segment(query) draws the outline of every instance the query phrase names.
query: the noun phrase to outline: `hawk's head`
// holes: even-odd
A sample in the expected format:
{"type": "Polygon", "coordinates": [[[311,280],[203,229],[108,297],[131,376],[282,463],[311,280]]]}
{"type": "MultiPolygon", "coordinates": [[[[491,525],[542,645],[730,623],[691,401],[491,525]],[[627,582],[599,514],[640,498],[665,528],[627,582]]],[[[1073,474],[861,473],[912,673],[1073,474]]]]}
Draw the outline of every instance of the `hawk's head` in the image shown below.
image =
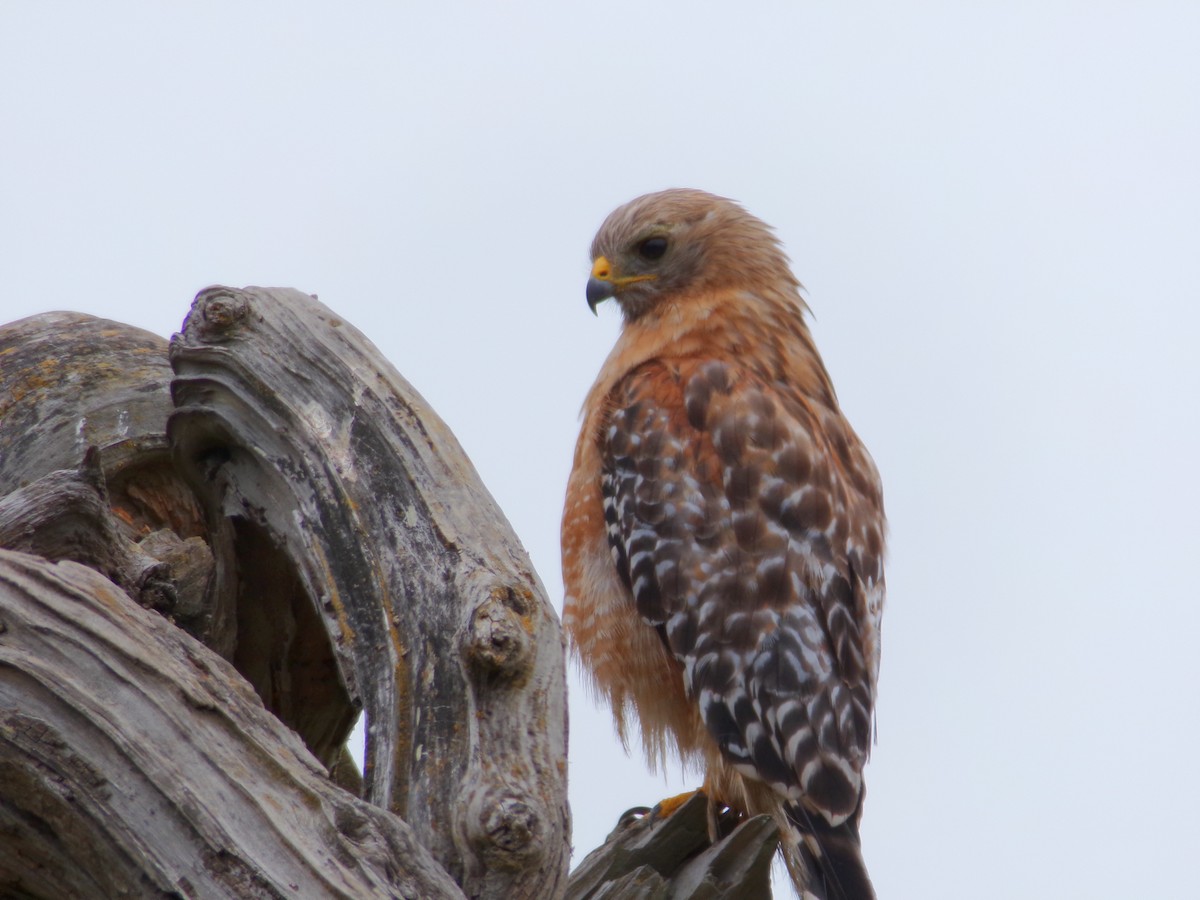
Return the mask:
{"type": "Polygon", "coordinates": [[[592,310],[605,299],[616,298],[627,320],[634,320],[666,304],[686,303],[688,298],[730,288],[753,291],[757,287],[786,288],[794,292],[798,285],[788,266],[788,261],[771,229],[736,203],[699,190],[673,189],[641,196],[610,213],[593,241],[591,252],[593,266],[585,294],[592,310]]]}

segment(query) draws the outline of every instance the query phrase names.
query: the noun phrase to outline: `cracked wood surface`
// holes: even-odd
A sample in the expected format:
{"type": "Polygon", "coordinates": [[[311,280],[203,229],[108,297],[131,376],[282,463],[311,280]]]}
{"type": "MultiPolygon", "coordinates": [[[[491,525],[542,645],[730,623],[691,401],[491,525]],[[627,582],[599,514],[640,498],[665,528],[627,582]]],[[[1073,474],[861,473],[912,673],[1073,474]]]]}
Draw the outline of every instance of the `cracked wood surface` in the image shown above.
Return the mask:
{"type": "Polygon", "coordinates": [[[230,664],[160,616],[140,607],[107,579],[75,562],[54,562],[10,551],[0,551],[0,872],[0,889],[9,897],[460,897],[464,896],[402,820],[336,787],[296,735],[273,716],[230,664]]]}

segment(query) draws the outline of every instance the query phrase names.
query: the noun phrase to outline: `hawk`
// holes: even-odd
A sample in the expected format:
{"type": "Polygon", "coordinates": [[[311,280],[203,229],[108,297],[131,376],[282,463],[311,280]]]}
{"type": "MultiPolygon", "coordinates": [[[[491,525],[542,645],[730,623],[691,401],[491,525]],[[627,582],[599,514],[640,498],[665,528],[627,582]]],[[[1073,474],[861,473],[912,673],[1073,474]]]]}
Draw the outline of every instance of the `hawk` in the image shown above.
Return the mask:
{"type": "Polygon", "coordinates": [[[874,898],[857,837],[864,796],[863,770],[872,740],[884,587],[885,520],[880,480],[871,458],[839,408],[834,388],[804,319],[805,306],[781,245],[767,226],[732,201],[695,190],[669,190],[640,197],[610,213],[595,238],[586,297],[590,308],[612,297],[623,312],[623,328],[584,404],[563,516],[564,624],[572,647],[599,693],[609,701],[623,742],[634,715],[652,765],[665,761],[668,751],[701,768],[709,801],[749,814],[771,813],[782,829],[785,861],[802,897],[874,898]]]}

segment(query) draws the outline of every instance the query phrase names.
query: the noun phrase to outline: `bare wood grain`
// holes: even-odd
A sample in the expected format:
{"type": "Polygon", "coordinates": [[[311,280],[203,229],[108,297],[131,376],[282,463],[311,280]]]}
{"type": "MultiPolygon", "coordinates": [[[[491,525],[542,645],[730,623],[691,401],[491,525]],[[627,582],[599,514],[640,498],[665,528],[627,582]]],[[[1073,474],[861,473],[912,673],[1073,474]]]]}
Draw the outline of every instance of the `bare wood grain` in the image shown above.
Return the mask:
{"type": "MultiPolygon", "coordinates": [[[[289,623],[291,645],[312,632],[302,610],[313,610],[335,655],[337,677],[351,703],[363,705],[369,721],[365,797],[402,816],[469,895],[481,897],[552,897],[562,893],[570,840],[566,788],[565,685],[562,640],[557,618],[519,542],[445,424],[363,335],[313,298],[294,290],[213,288],[201,293],[171,349],[176,410],[167,429],[179,464],[205,505],[210,534],[232,529],[231,556],[216,547],[219,582],[235,584],[242,627],[265,637],[254,657],[294,661],[293,649],[243,609],[254,596],[276,597],[267,620],[289,623]]],[[[335,697],[322,709],[306,667],[274,665],[247,676],[327,763],[342,741],[335,697]],[[303,710],[286,711],[288,693],[307,696],[303,710]]]]}
{"type": "Polygon", "coordinates": [[[149,579],[165,590],[142,598],[223,655],[232,655],[235,624],[224,593],[210,589],[211,555],[202,512],[189,487],[174,471],[166,435],[166,422],[173,408],[169,389],[172,376],[166,340],[141,329],[81,313],[49,312],[0,326],[0,497],[6,498],[7,520],[24,534],[8,529],[0,545],[33,551],[52,559],[74,559],[89,565],[138,593],[136,581],[149,579]]]}
{"type": "Polygon", "coordinates": [[[295,735],[270,714],[232,666],[161,617],[142,608],[99,574],[70,561],[56,564],[28,555],[0,550],[0,844],[0,891],[6,896],[65,897],[183,897],[460,898],[464,896],[401,820],[337,788],[295,735]]]}

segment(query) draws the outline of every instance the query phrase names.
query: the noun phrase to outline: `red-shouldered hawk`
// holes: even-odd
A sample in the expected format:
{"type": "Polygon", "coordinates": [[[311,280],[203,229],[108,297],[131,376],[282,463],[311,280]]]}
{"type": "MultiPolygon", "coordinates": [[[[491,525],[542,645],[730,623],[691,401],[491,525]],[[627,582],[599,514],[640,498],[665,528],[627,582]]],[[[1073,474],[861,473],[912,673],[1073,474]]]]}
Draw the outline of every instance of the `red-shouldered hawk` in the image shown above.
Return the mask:
{"type": "Polygon", "coordinates": [[[637,198],[609,215],[592,244],[593,267],[586,294],[590,306],[614,297],[624,314],[623,329],[587,398],[563,518],[564,621],[573,649],[610,703],[623,741],[629,714],[636,714],[652,764],[671,750],[704,768],[709,798],[750,815],[771,813],[782,828],[788,869],[804,897],[873,898],[857,838],[864,794],[863,769],[870,750],[880,649],[885,523],[880,481],[872,460],[839,409],[833,386],[805,323],[799,285],[776,238],[766,225],[729,200],[694,190],[670,190],[637,198]]]}

